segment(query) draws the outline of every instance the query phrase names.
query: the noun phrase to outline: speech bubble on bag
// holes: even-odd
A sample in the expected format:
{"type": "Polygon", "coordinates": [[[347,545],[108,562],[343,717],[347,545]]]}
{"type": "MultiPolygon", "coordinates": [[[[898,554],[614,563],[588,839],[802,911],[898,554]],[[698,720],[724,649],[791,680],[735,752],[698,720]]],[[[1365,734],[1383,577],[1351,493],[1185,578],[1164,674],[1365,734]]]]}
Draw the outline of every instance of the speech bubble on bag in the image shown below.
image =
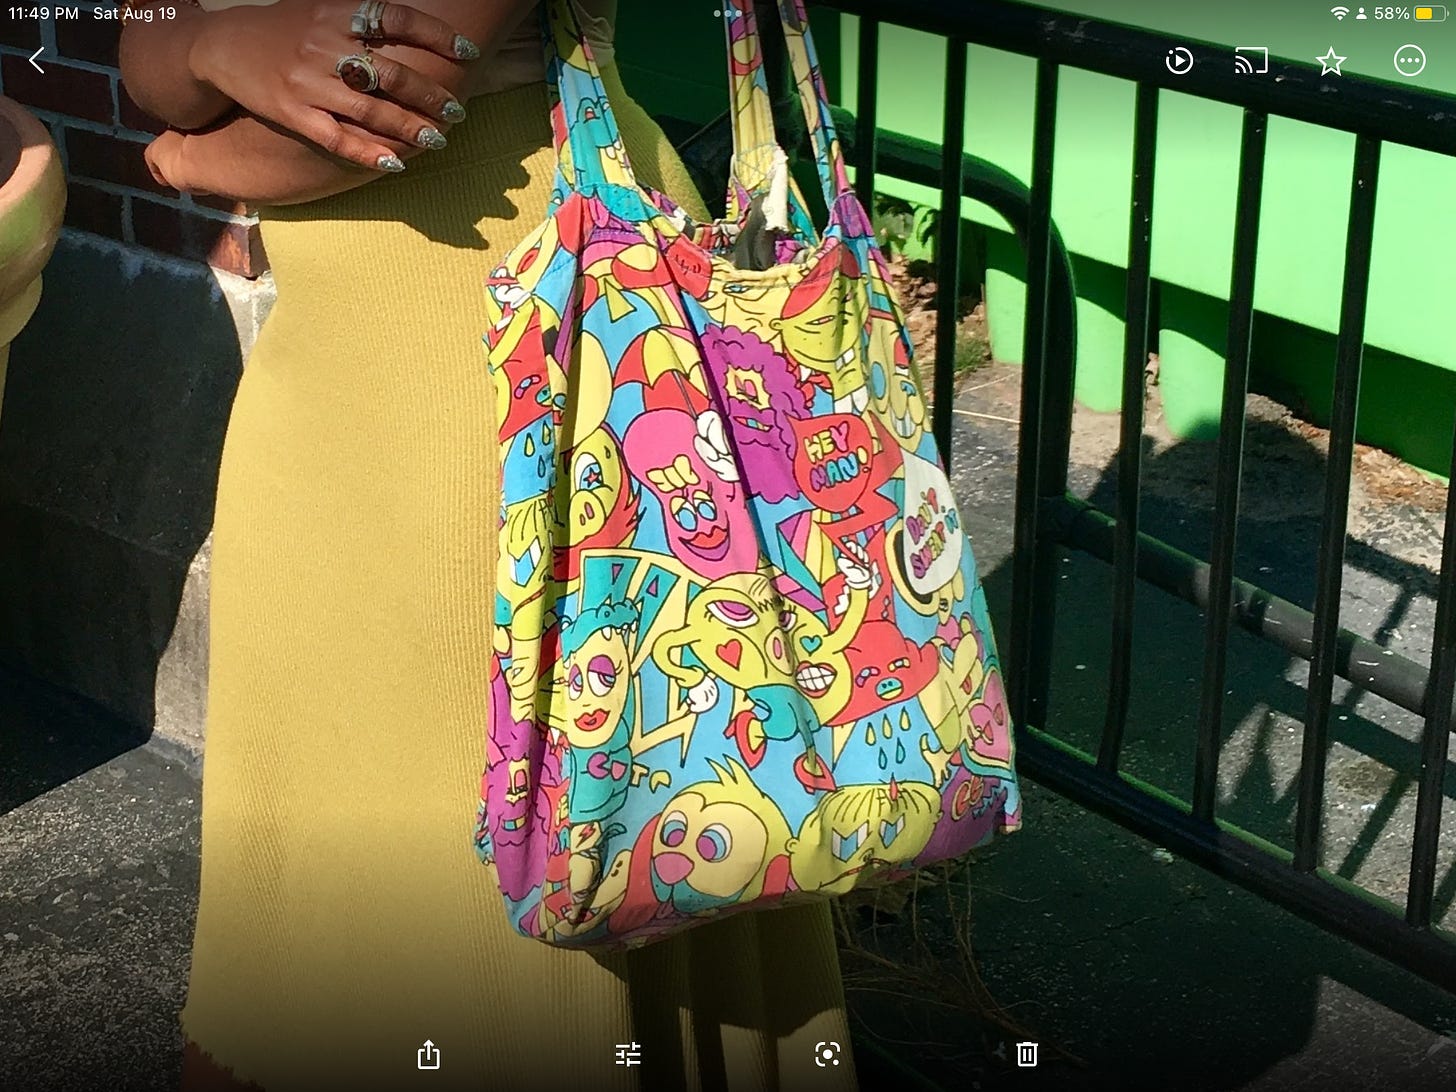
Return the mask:
{"type": "Polygon", "coordinates": [[[905,578],[916,593],[926,597],[949,583],[959,570],[965,542],[965,533],[948,478],[937,465],[906,451],[903,456],[904,478],[904,496],[902,553],[905,578]]]}
{"type": "Polygon", "coordinates": [[[870,431],[864,420],[854,415],[831,413],[808,419],[790,418],[796,441],[794,472],[801,489],[814,505],[828,512],[842,513],[856,504],[869,484],[874,445],[870,431]]]}

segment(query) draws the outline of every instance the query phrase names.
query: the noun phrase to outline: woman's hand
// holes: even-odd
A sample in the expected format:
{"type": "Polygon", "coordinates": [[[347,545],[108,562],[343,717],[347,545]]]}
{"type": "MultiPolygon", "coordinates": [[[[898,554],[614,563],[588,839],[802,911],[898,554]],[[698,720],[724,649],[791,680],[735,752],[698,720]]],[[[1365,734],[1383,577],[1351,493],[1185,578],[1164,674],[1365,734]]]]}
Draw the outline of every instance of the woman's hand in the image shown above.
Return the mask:
{"type": "MultiPolygon", "coordinates": [[[[364,44],[350,34],[351,18],[359,5],[353,0],[285,0],[268,6],[242,6],[209,13],[194,40],[187,59],[194,76],[256,116],[303,137],[335,156],[370,169],[402,170],[398,156],[406,150],[443,146],[442,131],[465,115],[457,100],[443,85],[395,59],[373,52],[372,58],[379,75],[379,89],[370,95],[351,89],[334,71],[340,57],[364,52],[364,44]]],[[[458,66],[480,57],[479,49],[442,20],[404,4],[391,1],[383,10],[383,38],[370,44],[414,46],[458,66]]],[[[148,156],[149,164],[167,174],[169,148],[164,147],[148,156]]]]}

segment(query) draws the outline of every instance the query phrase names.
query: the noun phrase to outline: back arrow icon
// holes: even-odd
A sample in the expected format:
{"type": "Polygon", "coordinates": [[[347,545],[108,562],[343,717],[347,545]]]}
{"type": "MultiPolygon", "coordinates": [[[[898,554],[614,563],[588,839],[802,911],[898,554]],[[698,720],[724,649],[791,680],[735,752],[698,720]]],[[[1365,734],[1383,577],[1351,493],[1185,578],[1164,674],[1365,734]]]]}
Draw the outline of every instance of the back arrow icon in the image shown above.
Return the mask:
{"type": "Polygon", "coordinates": [[[30,56],[29,61],[35,69],[43,74],[44,72],[40,65],[36,63],[36,59],[43,51],[45,47],[43,45],[41,48],[37,49],[35,53],[30,56]]]}

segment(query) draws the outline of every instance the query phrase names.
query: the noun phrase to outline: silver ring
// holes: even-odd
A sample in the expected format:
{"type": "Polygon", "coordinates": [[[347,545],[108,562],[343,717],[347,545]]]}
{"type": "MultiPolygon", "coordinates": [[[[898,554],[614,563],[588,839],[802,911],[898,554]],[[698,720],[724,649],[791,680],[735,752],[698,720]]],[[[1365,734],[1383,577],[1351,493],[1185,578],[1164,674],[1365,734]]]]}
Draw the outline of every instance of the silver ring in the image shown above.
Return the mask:
{"type": "Polygon", "coordinates": [[[370,93],[378,89],[380,83],[378,71],[371,56],[366,53],[346,55],[340,58],[335,67],[335,73],[350,88],[361,93],[370,93]]]}
{"type": "Polygon", "coordinates": [[[382,21],[386,0],[363,0],[352,15],[350,29],[351,36],[363,40],[379,39],[384,37],[382,21]]]}

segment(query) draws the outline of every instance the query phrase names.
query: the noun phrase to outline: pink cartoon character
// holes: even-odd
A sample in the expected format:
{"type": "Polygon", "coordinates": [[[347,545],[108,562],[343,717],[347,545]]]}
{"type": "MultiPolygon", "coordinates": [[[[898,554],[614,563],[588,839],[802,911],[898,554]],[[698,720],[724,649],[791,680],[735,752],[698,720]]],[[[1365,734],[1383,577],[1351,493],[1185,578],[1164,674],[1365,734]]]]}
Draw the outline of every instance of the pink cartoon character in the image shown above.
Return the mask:
{"type": "Polygon", "coordinates": [[[660,408],[643,413],[625,432],[623,449],[628,469],[661,504],[667,543],[673,554],[690,570],[710,581],[737,572],[754,572],[758,565],[758,549],[746,506],[736,461],[731,454],[721,416],[709,409],[696,417],[682,409],[660,408]]]}

